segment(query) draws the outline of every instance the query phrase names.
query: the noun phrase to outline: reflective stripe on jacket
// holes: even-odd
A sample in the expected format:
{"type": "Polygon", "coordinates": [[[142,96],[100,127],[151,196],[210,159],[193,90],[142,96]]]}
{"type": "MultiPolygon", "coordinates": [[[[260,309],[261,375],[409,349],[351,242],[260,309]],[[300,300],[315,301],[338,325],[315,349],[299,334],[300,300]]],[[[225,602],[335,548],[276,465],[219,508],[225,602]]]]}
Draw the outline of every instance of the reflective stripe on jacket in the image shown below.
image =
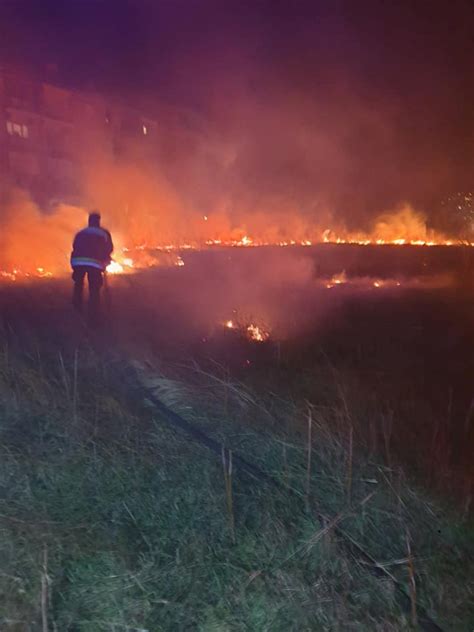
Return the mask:
{"type": "Polygon", "coordinates": [[[71,257],[71,264],[72,268],[83,266],[93,267],[102,270],[104,270],[107,264],[104,265],[104,263],[94,259],[85,257],[71,257]]]}

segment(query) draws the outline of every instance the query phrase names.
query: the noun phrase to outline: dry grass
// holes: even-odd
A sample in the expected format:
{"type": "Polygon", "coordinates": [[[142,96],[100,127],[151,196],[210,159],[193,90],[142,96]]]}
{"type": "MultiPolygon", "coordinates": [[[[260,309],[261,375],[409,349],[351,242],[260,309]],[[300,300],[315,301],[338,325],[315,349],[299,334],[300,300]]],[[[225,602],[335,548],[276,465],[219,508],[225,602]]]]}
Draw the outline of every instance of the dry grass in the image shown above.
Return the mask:
{"type": "Polygon", "coordinates": [[[0,358],[0,432],[2,457],[0,468],[0,628],[7,630],[59,630],[63,631],[162,630],[368,630],[409,629],[414,614],[402,611],[391,581],[374,577],[368,564],[344,547],[338,534],[342,529],[414,596],[446,629],[469,630],[472,622],[473,576],[467,560],[473,551],[472,534],[456,514],[452,515],[394,471],[385,458],[367,450],[355,423],[352,439],[348,438],[347,416],[354,418],[349,401],[336,401],[332,407],[312,404],[310,424],[307,407],[270,393],[265,398],[216,369],[213,374],[198,367],[143,367],[148,385],[161,400],[199,428],[226,444],[224,463],[168,424],[129,390],[127,379],[118,364],[85,348],[58,356],[57,349],[40,348],[34,354],[4,346],[0,358]],[[242,454],[293,492],[279,491],[232,468],[230,455],[242,454]]]}

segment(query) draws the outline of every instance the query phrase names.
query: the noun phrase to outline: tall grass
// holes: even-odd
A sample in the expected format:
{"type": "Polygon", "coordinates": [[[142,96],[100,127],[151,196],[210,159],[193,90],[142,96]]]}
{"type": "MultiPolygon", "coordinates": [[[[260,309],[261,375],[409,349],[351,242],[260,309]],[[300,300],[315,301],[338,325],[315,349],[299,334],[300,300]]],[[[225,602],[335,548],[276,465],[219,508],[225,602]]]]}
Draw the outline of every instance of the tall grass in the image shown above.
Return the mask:
{"type": "Polygon", "coordinates": [[[464,525],[405,479],[395,477],[383,457],[371,456],[355,431],[351,449],[351,505],[347,504],[348,446],[344,407],[336,402],[332,409],[313,402],[310,438],[307,408],[273,394],[263,398],[226,376],[224,389],[219,374],[209,374],[198,367],[146,368],[146,378],[165,403],[211,435],[226,443],[224,464],[206,449],[171,427],[130,388],[120,368],[85,347],[59,358],[57,349],[41,348],[39,355],[4,347],[0,360],[0,630],[110,631],[115,630],[269,630],[409,630],[413,615],[401,609],[390,581],[374,577],[370,568],[341,545],[334,527],[341,528],[370,552],[371,556],[408,589],[416,585],[416,600],[448,629],[469,630],[472,622],[472,570],[466,559],[473,551],[473,537],[464,525]],[[243,455],[294,491],[287,494],[230,467],[230,453],[243,455]]]}

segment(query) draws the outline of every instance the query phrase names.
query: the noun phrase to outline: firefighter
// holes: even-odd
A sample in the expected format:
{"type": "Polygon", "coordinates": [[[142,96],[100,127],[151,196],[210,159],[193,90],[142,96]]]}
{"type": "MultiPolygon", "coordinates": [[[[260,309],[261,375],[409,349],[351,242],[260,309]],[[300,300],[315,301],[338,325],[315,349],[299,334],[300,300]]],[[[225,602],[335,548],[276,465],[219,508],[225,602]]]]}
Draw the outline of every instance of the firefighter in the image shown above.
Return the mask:
{"type": "Polygon", "coordinates": [[[105,228],[101,227],[101,216],[96,210],[89,214],[88,226],[79,232],[74,239],[71,257],[72,276],[74,283],[73,304],[77,311],[82,312],[84,278],[87,274],[89,287],[89,319],[92,325],[98,323],[100,304],[100,291],[103,284],[103,276],[107,266],[110,262],[113,246],[111,235],[105,228]]]}

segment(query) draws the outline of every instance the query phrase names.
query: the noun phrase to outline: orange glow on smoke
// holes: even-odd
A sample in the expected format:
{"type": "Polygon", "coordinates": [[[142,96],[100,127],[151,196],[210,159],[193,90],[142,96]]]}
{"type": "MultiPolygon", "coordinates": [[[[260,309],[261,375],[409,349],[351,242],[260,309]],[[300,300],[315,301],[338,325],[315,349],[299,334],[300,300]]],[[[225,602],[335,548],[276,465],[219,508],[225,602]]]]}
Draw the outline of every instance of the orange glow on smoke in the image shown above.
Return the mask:
{"type": "MultiPolygon", "coordinates": [[[[460,243],[427,229],[425,219],[408,206],[390,214],[380,215],[369,232],[351,232],[344,229],[312,227],[297,214],[286,217],[280,214],[274,217],[270,212],[263,221],[261,215],[243,220],[240,226],[233,225],[226,213],[218,211],[186,219],[178,210],[176,200],[170,196],[168,201],[170,213],[157,221],[150,212],[104,215],[104,224],[111,230],[115,244],[114,260],[107,268],[109,275],[132,273],[140,269],[162,265],[182,267],[185,263],[181,251],[221,247],[250,248],[269,246],[278,247],[302,246],[307,247],[318,244],[338,244],[416,246],[450,246],[460,243]],[[174,226],[170,216],[177,217],[174,226]],[[295,231],[293,236],[288,235],[289,231],[295,231]]],[[[13,281],[21,279],[59,277],[69,274],[69,260],[72,238],[86,221],[87,215],[84,209],[68,206],[59,206],[54,213],[46,215],[38,210],[25,193],[16,191],[3,218],[5,227],[0,236],[0,280],[13,281]]],[[[328,288],[345,283],[344,276],[327,281],[328,288]]],[[[463,241],[463,245],[473,246],[474,242],[463,241]]]]}

